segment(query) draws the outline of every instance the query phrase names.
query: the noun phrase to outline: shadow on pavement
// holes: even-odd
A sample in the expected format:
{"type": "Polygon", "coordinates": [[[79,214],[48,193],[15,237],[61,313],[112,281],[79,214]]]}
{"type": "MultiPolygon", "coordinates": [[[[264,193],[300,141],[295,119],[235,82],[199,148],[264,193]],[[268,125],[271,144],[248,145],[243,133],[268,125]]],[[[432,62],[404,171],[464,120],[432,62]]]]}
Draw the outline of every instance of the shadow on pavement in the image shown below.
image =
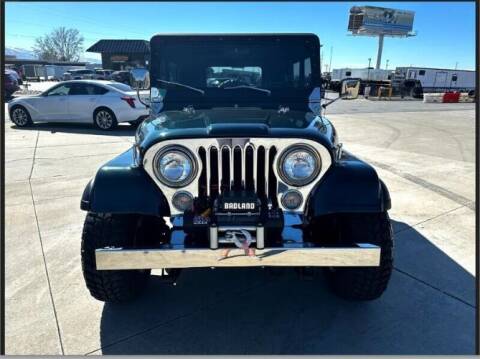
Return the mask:
{"type": "Polygon", "coordinates": [[[35,123],[31,126],[22,128],[23,127],[18,127],[12,123],[10,123],[10,127],[15,130],[26,131],[44,131],[54,133],[63,133],[86,134],[92,135],[113,136],[134,136],[137,127],[127,124],[122,123],[117,126],[117,128],[111,131],[104,131],[96,128],[92,125],[86,124],[58,123],[35,123]]]}
{"type": "Polygon", "coordinates": [[[134,303],[122,305],[105,304],[100,322],[102,354],[474,354],[475,339],[474,278],[418,232],[402,223],[394,222],[394,229],[401,231],[396,236],[395,268],[389,287],[380,299],[370,302],[349,302],[335,297],[328,289],[320,270],[312,280],[300,279],[291,268],[270,270],[255,268],[184,270],[176,286],[164,284],[158,276],[154,276],[145,294],[134,303]]]}

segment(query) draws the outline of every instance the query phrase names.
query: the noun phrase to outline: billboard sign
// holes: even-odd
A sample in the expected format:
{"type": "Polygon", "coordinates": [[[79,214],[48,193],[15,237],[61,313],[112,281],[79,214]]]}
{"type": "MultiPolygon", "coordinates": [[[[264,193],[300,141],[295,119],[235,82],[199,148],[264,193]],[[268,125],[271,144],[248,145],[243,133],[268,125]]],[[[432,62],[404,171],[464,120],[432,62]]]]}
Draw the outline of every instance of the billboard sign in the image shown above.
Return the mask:
{"type": "Polygon", "coordinates": [[[348,28],[354,35],[377,35],[381,34],[397,36],[406,36],[411,33],[413,28],[414,12],[412,11],[369,6],[362,6],[364,7],[355,6],[350,9],[350,14],[348,28]]]}

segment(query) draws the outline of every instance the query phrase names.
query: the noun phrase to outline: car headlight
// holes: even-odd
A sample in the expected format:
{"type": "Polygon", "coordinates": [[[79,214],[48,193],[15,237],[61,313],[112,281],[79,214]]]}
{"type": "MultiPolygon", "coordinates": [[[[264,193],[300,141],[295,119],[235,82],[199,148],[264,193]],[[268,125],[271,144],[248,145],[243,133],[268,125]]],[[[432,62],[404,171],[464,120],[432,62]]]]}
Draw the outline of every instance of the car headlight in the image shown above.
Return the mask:
{"type": "Polygon", "coordinates": [[[320,171],[321,167],[321,160],[316,150],[309,146],[305,145],[295,145],[286,149],[281,155],[278,164],[278,169],[281,179],[288,184],[297,187],[306,185],[312,182],[316,178],[320,171]]]}
{"type": "Polygon", "coordinates": [[[176,188],[185,186],[192,182],[195,177],[197,170],[197,166],[196,161],[191,151],[182,146],[169,146],[160,151],[156,156],[154,162],[154,170],[155,174],[160,181],[167,186],[176,188]]]}

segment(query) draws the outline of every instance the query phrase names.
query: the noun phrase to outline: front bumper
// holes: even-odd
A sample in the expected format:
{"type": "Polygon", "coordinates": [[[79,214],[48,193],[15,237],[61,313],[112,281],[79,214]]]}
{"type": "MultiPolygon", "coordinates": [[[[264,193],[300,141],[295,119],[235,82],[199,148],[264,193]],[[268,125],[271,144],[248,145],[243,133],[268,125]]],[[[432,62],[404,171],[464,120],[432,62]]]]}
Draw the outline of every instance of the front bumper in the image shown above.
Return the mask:
{"type": "Polygon", "coordinates": [[[137,249],[105,248],[96,250],[96,262],[97,270],[151,269],[176,268],[223,267],[252,267],[275,266],[344,267],[374,267],[380,265],[380,247],[364,243],[351,247],[333,248],[329,247],[313,248],[273,248],[257,249],[247,254],[243,249],[233,248],[212,249],[204,248],[180,249],[137,249]]]}
{"type": "Polygon", "coordinates": [[[178,268],[225,267],[376,267],[380,265],[381,247],[368,243],[357,243],[347,247],[323,246],[310,242],[304,238],[303,230],[294,227],[303,222],[300,215],[284,215],[284,226],[281,232],[281,240],[277,242],[271,240],[268,228],[261,226],[227,226],[207,225],[208,231],[205,239],[208,240],[208,246],[201,247],[189,245],[187,240],[188,236],[184,231],[184,222],[182,217],[176,217],[172,223],[169,243],[166,247],[146,248],[139,249],[108,247],[96,250],[96,262],[97,270],[159,269],[178,268]],[[246,246],[233,245],[227,237],[228,231],[247,230],[251,235],[251,242],[246,246]]]}

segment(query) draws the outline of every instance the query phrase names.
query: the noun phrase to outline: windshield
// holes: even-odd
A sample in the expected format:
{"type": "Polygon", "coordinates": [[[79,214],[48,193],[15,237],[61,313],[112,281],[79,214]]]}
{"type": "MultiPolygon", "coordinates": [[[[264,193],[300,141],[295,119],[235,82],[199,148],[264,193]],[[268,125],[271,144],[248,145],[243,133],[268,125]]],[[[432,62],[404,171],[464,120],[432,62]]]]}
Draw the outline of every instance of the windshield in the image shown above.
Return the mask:
{"type": "Polygon", "coordinates": [[[152,39],[151,78],[152,87],[166,90],[165,101],[170,103],[175,102],[177,106],[184,105],[202,106],[207,104],[212,107],[233,104],[248,106],[268,107],[282,105],[286,105],[290,102],[300,101],[305,105],[309,95],[315,87],[319,87],[320,79],[319,43],[317,37],[312,35],[296,35],[263,36],[259,35],[229,36],[157,36],[152,39]]]}

